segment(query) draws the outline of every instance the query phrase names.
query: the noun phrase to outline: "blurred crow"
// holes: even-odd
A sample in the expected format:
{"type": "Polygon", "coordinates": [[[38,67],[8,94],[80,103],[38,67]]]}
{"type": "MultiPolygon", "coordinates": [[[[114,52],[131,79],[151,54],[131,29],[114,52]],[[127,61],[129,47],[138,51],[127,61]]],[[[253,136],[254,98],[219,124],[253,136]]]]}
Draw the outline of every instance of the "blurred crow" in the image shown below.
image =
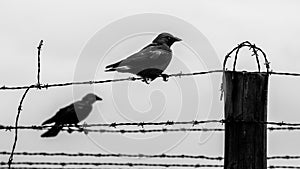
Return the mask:
{"type": "Polygon", "coordinates": [[[64,124],[75,124],[75,125],[86,118],[92,110],[92,104],[97,101],[101,101],[102,99],[96,95],[91,93],[83,97],[82,100],[78,101],[60,109],[54,116],[42,123],[42,125],[53,123],[55,125],[46,132],[41,135],[41,137],[53,137],[57,135],[60,131],[62,128],[64,124]]]}
{"type": "Polygon", "coordinates": [[[161,33],[152,41],[153,42],[142,49],[138,52],[133,54],[125,59],[110,65],[106,66],[106,72],[111,71],[115,71],[125,73],[130,73],[135,74],[143,78],[143,81],[149,84],[148,80],[150,79],[152,81],[160,76],[163,77],[164,81],[167,81],[167,75],[162,73],[168,66],[172,58],[172,51],[170,48],[173,43],[182,40],[168,33],[161,33]]]}

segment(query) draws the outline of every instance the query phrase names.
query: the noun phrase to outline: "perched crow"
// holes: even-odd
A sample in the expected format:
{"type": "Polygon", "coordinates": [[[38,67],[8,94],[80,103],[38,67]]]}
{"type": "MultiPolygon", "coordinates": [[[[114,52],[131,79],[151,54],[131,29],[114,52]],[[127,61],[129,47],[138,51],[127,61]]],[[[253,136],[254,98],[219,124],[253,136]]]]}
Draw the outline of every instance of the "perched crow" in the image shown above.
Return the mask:
{"type": "Polygon", "coordinates": [[[42,125],[53,123],[55,125],[46,132],[41,135],[41,137],[53,137],[57,135],[60,131],[62,128],[64,124],[75,124],[75,125],[86,118],[92,110],[92,104],[97,101],[101,101],[102,99],[96,95],[91,93],[83,97],[82,100],[78,101],[60,109],[54,116],[42,123],[42,125]]]}
{"type": "Polygon", "coordinates": [[[170,62],[172,58],[172,51],[170,48],[174,42],[182,40],[168,33],[161,33],[152,41],[153,42],[142,49],[138,52],[133,54],[125,59],[110,65],[106,66],[106,72],[111,71],[115,71],[125,73],[130,73],[135,74],[143,78],[143,81],[149,84],[148,80],[154,81],[153,80],[160,76],[166,81],[168,76],[161,73],[166,69],[170,62]]]}

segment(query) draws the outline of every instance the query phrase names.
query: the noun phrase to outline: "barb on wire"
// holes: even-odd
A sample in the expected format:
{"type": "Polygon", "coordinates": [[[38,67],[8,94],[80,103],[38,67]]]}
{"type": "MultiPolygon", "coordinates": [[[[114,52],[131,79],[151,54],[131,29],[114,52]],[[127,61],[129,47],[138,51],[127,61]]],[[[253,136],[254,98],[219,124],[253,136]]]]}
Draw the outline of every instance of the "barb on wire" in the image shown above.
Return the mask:
{"type": "Polygon", "coordinates": [[[15,122],[15,136],[13,145],[12,149],[8,162],[8,168],[12,167],[11,166],[12,160],[13,162],[13,157],[17,142],[18,136],[18,122],[20,114],[22,110],[22,105],[25,98],[30,89],[30,87],[29,87],[25,90],[24,94],[23,94],[18,107],[17,114],[15,122]]]}
{"type": "MultiPolygon", "coordinates": [[[[202,165],[204,164],[199,164],[173,163],[129,163],[131,162],[123,163],[103,162],[104,163],[92,162],[12,162],[13,165],[50,165],[67,166],[71,165],[82,166],[80,165],[88,166],[92,165],[93,166],[124,166],[133,167],[137,166],[152,167],[179,167],[188,168],[186,167],[192,168],[214,167],[213,168],[219,167],[223,167],[223,165],[219,165],[213,164],[215,165],[208,164],[202,165]]],[[[0,165],[5,165],[8,164],[4,162],[0,162],[0,165]]]]}
{"type": "MultiPolygon", "coordinates": [[[[215,160],[219,160],[217,161],[223,160],[223,157],[214,157],[202,155],[192,155],[180,154],[182,155],[176,154],[157,154],[152,155],[146,154],[125,154],[117,153],[119,154],[110,153],[106,154],[100,153],[64,153],[62,152],[58,153],[38,152],[16,152],[13,154],[17,155],[32,156],[59,156],[78,157],[83,157],[81,156],[90,157],[119,157],[138,158],[174,158],[183,159],[181,158],[190,159],[196,159],[215,160]]],[[[2,152],[0,152],[0,155],[8,155],[11,153],[4,151],[2,152]]]]}
{"type": "Polygon", "coordinates": [[[37,88],[40,89],[41,89],[40,86],[41,82],[40,84],[40,54],[41,48],[43,44],[43,40],[41,40],[38,47],[37,46],[38,52],[38,66],[37,81],[37,88]]]}

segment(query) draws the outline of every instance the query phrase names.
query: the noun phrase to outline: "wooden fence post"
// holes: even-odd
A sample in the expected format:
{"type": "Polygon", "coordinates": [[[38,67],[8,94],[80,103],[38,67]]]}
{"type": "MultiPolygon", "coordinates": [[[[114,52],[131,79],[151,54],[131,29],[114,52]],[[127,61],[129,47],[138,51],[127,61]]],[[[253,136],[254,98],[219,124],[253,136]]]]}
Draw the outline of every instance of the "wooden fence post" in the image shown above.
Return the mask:
{"type": "Polygon", "coordinates": [[[265,123],[267,119],[267,107],[268,85],[268,73],[250,72],[224,71],[224,77],[223,86],[225,94],[225,146],[224,165],[224,169],[267,169],[267,128],[265,123]]]}

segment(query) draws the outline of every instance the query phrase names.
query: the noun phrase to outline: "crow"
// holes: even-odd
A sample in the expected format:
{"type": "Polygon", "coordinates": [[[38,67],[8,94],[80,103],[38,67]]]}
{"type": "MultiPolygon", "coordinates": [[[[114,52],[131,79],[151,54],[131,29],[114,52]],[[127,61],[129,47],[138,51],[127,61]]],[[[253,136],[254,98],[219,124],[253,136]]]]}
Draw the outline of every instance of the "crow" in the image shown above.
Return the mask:
{"type": "Polygon", "coordinates": [[[54,137],[58,134],[65,124],[75,124],[75,125],[86,118],[90,113],[92,110],[92,104],[97,101],[101,101],[103,99],[92,93],[90,93],[85,96],[79,101],[77,101],[63,108],[59,109],[59,110],[54,116],[47,120],[42,123],[42,125],[54,123],[54,126],[47,131],[40,136],[42,137],[54,137]]]}
{"type": "Polygon", "coordinates": [[[172,58],[172,52],[171,47],[174,42],[181,41],[181,39],[174,36],[168,33],[161,33],[153,40],[151,44],[148,45],[139,51],[124,59],[113,64],[111,64],[105,67],[107,72],[111,71],[115,71],[125,73],[129,73],[137,75],[141,77],[145,83],[149,84],[148,80],[152,81],[159,77],[163,77],[164,81],[167,81],[168,76],[165,74],[163,72],[169,64],[172,58]]]}

